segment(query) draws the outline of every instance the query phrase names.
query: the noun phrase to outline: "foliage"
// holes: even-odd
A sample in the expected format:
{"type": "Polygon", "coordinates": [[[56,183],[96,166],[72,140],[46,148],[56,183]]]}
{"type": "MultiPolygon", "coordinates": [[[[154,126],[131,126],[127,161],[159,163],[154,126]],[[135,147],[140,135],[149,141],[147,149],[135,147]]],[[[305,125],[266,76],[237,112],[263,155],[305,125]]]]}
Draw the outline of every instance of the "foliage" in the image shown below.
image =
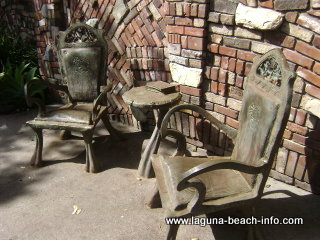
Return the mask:
{"type": "Polygon", "coordinates": [[[24,85],[27,83],[33,82],[36,84],[30,84],[29,92],[32,97],[36,95],[44,100],[44,92],[45,86],[41,82],[40,78],[36,75],[37,67],[30,68],[30,63],[23,62],[16,67],[8,61],[4,68],[4,71],[0,73],[0,98],[1,112],[8,112],[18,108],[22,108],[26,106],[24,94],[24,85]]]}

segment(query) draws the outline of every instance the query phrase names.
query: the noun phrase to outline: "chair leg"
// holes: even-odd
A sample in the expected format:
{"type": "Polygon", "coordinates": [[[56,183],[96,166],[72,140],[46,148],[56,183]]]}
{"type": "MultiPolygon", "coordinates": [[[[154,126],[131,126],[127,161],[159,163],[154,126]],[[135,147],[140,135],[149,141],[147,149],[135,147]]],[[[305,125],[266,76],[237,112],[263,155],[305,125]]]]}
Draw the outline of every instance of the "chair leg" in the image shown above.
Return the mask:
{"type": "Polygon", "coordinates": [[[36,138],[36,144],[34,152],[32,157],[30,161],[30,165],[32,166],[39,167],[41,165],[42,159],[43,140],[43,138],[42,129],[32,127],[33,130],[35,134],[36,138]]]}
{"type": "Polygon", "coordinates": [[[161,208],[162,204],[161,205],[161,200],[158,188],[158,185],[156,181],[153,187],[153,188],[147,196],[146,199],[146,204],[149,208],[153,209],[154,208],[161,208]]]}
{"type": "Polygon", "coordinates": [[[117,141],[121,141],[125,139],[123,135],[111,125],[110,121],[107,115],[105,113],[102,117],[102,122],[103,120],[104,125],[108,131],[110,133],[111,137],[115,138],[117,141]]]}
{"type": "Polygon", "coordinates": [[[93,137],[93,131],[86,131],[82,133],[84,139],[86,151],[86,165],[85,170],[88,172],[93,173],[97,173],[99,170],[99,163],[96,159],[94,152],[92,143],[93,137]]]}
{"type": "Polygon", "coordinates": [[[175,240],[177,235],[178,230],[180,225],[169,225],[168,227],[167,240],[175,240]]]}
{"type": "Polygon", "coordinates": [[[71,135],[72,137],[71,131],[67,130],[62,130],[60,133],[60,139],[63,140],[67,140],[71,138],[71,135]]]}

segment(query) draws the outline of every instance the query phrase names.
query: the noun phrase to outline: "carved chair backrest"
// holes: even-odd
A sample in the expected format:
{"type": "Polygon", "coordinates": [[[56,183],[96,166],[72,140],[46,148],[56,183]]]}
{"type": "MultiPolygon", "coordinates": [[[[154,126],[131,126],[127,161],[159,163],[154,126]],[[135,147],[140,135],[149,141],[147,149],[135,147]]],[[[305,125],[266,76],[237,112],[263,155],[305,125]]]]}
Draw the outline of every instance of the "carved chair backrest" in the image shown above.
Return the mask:
{"type": "Polygon", "coordinates": [[[256,179],[257,176],[253,176],[248,174],[243,174],[250,185],[265,181],[269,174],[273,160],[281,142],[282,137],[289,115],[292,96],[293,81],[295,77],[295,73],[290,70],[285,58],[280,49],[275,49],[254,60],[252,68],[249,74],[245,85],[241,112],[240,113],[240,123],[239,130],[232,155],[232,159],[254,166],[260,165],[264,162],[268,162],[269,166],[268,170],[261,179],[256,179]]]}
{"type": "Polygon", "coordinates": [[[71,97],[76,101],[93,101],[98,95],[100,90],[100,86],[106,84],[106,66],[107,44],[103,36],[104,31],[96,29],[84,23],[79,23],[70,27],[65,31],[59,33],[58,57],[64,82],[67,84],[71,97]]]}

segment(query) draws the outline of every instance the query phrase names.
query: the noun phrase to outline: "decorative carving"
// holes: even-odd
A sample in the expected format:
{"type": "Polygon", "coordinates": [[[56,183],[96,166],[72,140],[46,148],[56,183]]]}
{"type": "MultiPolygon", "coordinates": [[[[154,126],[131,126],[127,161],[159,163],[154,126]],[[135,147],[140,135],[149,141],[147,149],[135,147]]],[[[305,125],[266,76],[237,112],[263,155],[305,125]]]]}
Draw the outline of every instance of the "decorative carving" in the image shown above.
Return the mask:
{"type": "Polygon", "coordinates": [[[69,32],[65,38],[65,42],[68,43],[84,43],[93,42],[97,42],[97,36],[91,32],[91,31],[84,27],[77,27],[79,28],[75,28],[73,31],[69,32]]]}
{"type": "Polygon", "coordinates": [[[249,127],[252,129],[256,129],[258,127],[259,123],[260,122],[259,117],[261,114],[261,107],[258,105],[254,103],[253,103],[248,107],[249,127]]]}
{"type": "Polygon", "coordinates": [[[273,57],[270,57],[261,63],[257,69],[257,74],[261,76],[265,79],[269,81],[271,83],[277,86],[281,86],[281,82],[282,76],[281,70],[279,65],[273,57]]]}

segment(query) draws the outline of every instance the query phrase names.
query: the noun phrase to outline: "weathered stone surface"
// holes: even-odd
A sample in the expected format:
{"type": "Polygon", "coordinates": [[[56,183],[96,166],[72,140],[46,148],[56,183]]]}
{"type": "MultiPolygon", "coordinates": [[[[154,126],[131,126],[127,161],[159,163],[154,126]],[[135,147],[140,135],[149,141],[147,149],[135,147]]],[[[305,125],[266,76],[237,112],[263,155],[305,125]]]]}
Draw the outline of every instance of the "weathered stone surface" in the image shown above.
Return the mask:
{"type": "Polygon", "coordinates": [[[222,96],[215,94],[211,92],[206,92],[205,95],[205,100],[225,106],[226,102],[226,98],[222,96]]]}
{"type": "Polygon", "coordinates": [[[99,22],[97,18],[92,18],[88,20],[87,19],[86,24],[94,28],[97,28],[98,24],[98,22],[99,22]]]}
{"type": "Polygon", "coordinates": [[[264,8],[256,8],[248,7],[240,3],[237,8],[236,13],[236,24],[239,25],[243,26],[247,28],[253,29],[268,30],[272,30],[276,29],[282,24],[284,16],[282,13],[270,9],[264,8]]]}
{"type": "Polygon", "coordinates": [[[221,13],[211,12],[210,12],[208,17],[208,21],[210,22],[217,23],[219,22],[220,14],[221,13]]]}
{"type": "Polygon", "coordinates": [[[234,38],[228,37],[223,37],[223,44],[226,46],[238,48],[243,49],[249,49],[250,47],[250,41],[245,39],[234,38]]]}
{"type": "Polygon", "coordinates": [[[200,84],[202,80],[202,69],[195,68],[191,68],[187,67],[174,63],[170,63],[169,65],[173,81],[177,82],[180,84],[181,84],[193,87],[198,87],[200,84]]]}
{"type": "Polygon", "coordinates": [[[225,13],[234,14],[236,10],[237,6],[239,2],[239,0],[215,0],[214,2],[213,0],[213,5],[214,9],[212,10],[225,13]]]}
{"type": "Polygon", "coordinates": [[[172,43],[168,44],[168,50],[170,54],[180,55],[181,51],[181,44],[175,44],[172,43]]]}
{"type": "Polygon", "coordinates": [[[311,7],[314,8],[320,8],[320,0],[311,0],[311,7]]]}
{"type": "Polygon", "coordinates": [[[227,26],[220,24],[215,24],[211,23],[213,24],[209,24],[209,32],[215,33],[223,35],[233,35],[233,28],[229,26],[227,26]]]}
{"type": "Polygon", "coordinates": [[[188,58],[183,57],[175,55],[171,55],[170,53],[169,58],[170,62],[178,63],[179,64],[184,65],[188,65],[188,58]]]}
{"type": "Polygon", "coordinates": [[[118,24],[122,20],[129,10],[129,9],[126,4],[125,4],[123,0],[117,0],[115,4],[112,12],[115,19],[114,21],[118,24]]]}
{"type": "Polygon", "coordinates": [[[312,39],[314,34],[310,31],[301,27],[297,26],[294,24],[288,23],[284,23],[281,27],[281,31],[282,31],[286,33],[291,36],[298,38],[307,42],[311,42],[312,39]]]}
{"type": "Polygon", "coordinates": [[[222,24],[227,25],[233,25],[234,23],[234,15],[226,14],[221,14],[220,16],[220,20],[222,24]]]}
{"type": "Polygon", "coordinates": [[[258,53],[263,54],[275,48],[277,48],[279,47],[274,45],[258,42],[252,41],[251,48],[251,50],[258,53]]]}
{"type": "Polygon", "coordinates": [[[235,29],[235,36],[245,38],[255,39],[260,40],[262,37],[262,33],[256,30],[250,30],[245,28],[237,27],[235,29]]]}
{"type": "Polygon", "coordinates": [[[291,10],[302,9],[306,9],[308,5],[308,0],[275,0],[274,3],[274,8],[277,10],[291,10]]]}
{"type": "Polygon", "coordinates": [[[318,117],[319,119],[320,117],[320,100],[316,99],[312,99],[307,102],[305,106],[305,110],[314,115],[318,117]]]}
{"type": "Polygon", "coordinates": [[[313,17],[308,14],[304,13],[303,13],[301,14],[300,14],[298,19],[297,22],[299,24],[303,25],[303,26],[312,30],[319,34],[320,34],[320,29],[319,18],[313,17]]]}

